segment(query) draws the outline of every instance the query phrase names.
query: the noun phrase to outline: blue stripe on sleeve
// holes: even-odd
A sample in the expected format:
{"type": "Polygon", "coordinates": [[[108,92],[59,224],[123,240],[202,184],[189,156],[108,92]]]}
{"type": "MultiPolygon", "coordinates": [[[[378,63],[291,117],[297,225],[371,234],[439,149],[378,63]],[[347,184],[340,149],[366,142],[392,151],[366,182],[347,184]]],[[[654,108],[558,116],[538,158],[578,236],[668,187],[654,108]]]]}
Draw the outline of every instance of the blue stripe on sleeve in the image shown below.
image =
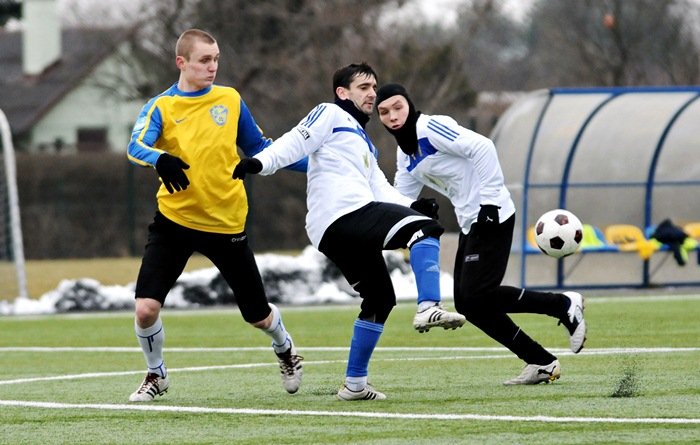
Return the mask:
{"type": "Polygon", "coordinates": [[[310,128],[318,119],[325,110],[327,105],[321,104],[313,109],[307,116],[304,121],[301,122],[301,125],[310,128]]]}
{"type": "Polygon", "coordinates": [[[449,140],[449,141],[453,141],[457,138],[459,134],[457,131],[453,130],[447,126],[432,119],[428,123],[428,129],[449,140]]]}
{"type": "Polygon", "coordinates": [[[152,148],[162,133],[162,117],[160,111],[155,105],[156,97],[148,102],[142,109],[132,131],[132,136],[127,151],[128,157],[131,162],[136,164],[145,166],[150,165],[154,166],[161,152],[152,148]]]}

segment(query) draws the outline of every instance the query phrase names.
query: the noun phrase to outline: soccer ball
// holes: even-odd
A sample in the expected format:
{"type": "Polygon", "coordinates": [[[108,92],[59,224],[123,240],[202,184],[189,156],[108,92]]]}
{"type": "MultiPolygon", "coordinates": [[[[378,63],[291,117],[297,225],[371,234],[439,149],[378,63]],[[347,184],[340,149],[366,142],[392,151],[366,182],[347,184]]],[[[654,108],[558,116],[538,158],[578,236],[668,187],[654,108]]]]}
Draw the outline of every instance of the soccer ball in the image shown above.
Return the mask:
{"type": "Polygon", "coordinates": [[[547,212],[540,217],[535,226],[535,232],[536,242],[541,251],[554,258],[560,258],[568,256],[576,252],[579,246],[583,236],[582,222],[572,213],[566,210],[560,209],[556,209],[547,212]]]}

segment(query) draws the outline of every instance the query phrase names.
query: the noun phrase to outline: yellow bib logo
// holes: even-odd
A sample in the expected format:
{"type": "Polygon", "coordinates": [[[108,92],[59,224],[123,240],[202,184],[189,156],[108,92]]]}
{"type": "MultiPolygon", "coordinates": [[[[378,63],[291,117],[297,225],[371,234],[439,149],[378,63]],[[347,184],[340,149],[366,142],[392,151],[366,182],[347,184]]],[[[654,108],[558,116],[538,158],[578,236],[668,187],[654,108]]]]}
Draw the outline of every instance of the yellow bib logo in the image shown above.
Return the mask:
{"type": "Polygon", "coordinates": [[[225,106],[221,105],[216,105],[210,109],[210,113],[214,121],[217,125],[222,126],[226,123],[227,120],[228,110],[225,106]]]}

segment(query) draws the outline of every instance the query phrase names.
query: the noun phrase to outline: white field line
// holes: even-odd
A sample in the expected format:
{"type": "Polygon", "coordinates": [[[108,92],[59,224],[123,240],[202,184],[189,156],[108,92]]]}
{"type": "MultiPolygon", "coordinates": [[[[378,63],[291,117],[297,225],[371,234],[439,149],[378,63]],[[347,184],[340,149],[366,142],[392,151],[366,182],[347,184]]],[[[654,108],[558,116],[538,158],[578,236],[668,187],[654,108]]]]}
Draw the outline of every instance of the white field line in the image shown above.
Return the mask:
{"type": "MultiPolygon", "coordinates": [[[[378,347],[375,352],[428,351],[443,352],[447,351],[458,352],[502,352],[499,354],[438,356],[387,358],[377,356],[373,357],[373,361],[398,362],[449,360],[472,360],[513,358],[513,355],[503,348],[493,347],[478,348],[474,347],[457,348],[389,347],[378,347]]],[[[143,370],[133,371],[100,372],[24,378],[7,380],[0,380],[0,386],[48,381],[59,381],[143,374],[143,370]]],[[[585,355],[650,354],[659,353],[675,353],[698,352],[700,348],[602,348],[598,349],[585,349],[585,355]]],[[[176,368],[169,368],[168,372],[172,373],[187,372],[196,372],[231,369],[246,369],[262,367],[277,367],[277,362],[267,362],[176,368]]],[[[204,352],[232,351],[236,352],[255,351],[269,351],[270,348],[244,347],[242,348],[171,348],[168,352],[204,352]]],[[[55,352],[54,349],[59,349],[63,352],[69,351],[112,352],[141,352],[140,348],[100,348],[42,348],[38,352],[55,352]]],[[[349,350],[345,347],[311,347],[300,348],[299,353],[308,350],[334,352],[349,350]]],[[[346,363],[346,359],[340,360],[327,360],[305,361],[304,365],[320,365],[346,363]]],[[[19,347],[17,348],[0,348],[0,352],[38,351],[31,347],[19,347]]],[[[572,351],[556,349],[552,351],[559,355],[573,356],[572,351]]]]}
{"type": "MultiPolygon", "coordinates": [[[[82,404],[12,400],[0,400],[0,406],[22,408],[80,410],[140,411],[204,414],[287,416],[299,416],[410,419],[431,420],[526,422],[559,423],[614,423],[637,424],[700,424],[700,419],[692,418],[641,418],[526,416],[463,414],[455,413],[443,414],[379,412],[296,410],[250,409],[177,406],[153,404],[145,405],[123,404],[82,404]]],[[[0,385],[31,383],[41,381],[53,381],[126,375],[143,374],[142,370],[134,371],[90,373],[19,379],[0,381],[0,385]]],[[[630,354],[651,353],[698,352],[700,348],[612,348],[586,350],[585,354],[606,355],[626,353],[630,354]]],[[[101,352],[140,352],[139,348],[32,348],[18,347],[16,348],[0,348],[0,351],[11,352],[23,351],[37,352],[78,351],[101,352]]],[[[470,355],[446,357],[385,358],[375,357],[374,361],[458,360],[507,358],[514,357],[509,353],[502,354],[470,355]]],[[[402,351],[432,351],[441,352],[450,351],[473,352],[504,352],[504,348],[431,348],[383,347],[376,350],[385,352],[402,351]]],[[[240,369],[273,366],[277,363],[251,363],[245,364],[179,368],[168,370],[172,372],[190,372],[236,368],[240,369]]],[[[269,347],[263,348],[173,348],[185,352],[208,352],[231,351],[235,352],[256,351],[268,351],[269,347]]],[[[310,347],[302,350],[329,351],[347,351],[347,347],[310,347]]],[[[345,363],[346,359],[304,362],[308,365],[319,365],[345,363]]],[[[574,355],[563,349],[560,354],[574,355]]]]}
{"type": "Polygon", "coordinates": [[[25,408],[97,410],[167,412],[201,414],[257,415],[274,416],[308,416],[331,417],[352,417],[386,419],[454,420],[459,421],[470,420],[483,421],[530,422],[559,423],[615,423],[638,424],[700,424],[700,419],[688,418],[626,418],[604,417],[586,417],[524,416],[461,414],[437,414],[380,412],[343,411],[297,410],[265,409],[221,408],[161,405],[157,404],[142,405],[128,404],[78,404],[8,400],[0,400],[0,406],[25,408]]]}
{"type": "MultiPolygon", "coordinates": [[[[5,385],[19,384],[46,381],[51,381],[72,380],[88,378],[99,378],[111,376],[122,376],[126,375],[143,374],[143,370],[136,371],[124,371],[93,373],[87,373],[17,379],[0,381],[0,386],[5,385]]],[[[278,362],[265,362],[263,363],[235,364],[231,365],[219,365],[195,367],[175,368],[168,368],[168,373],[195,372],[230,369],[246,369],[262,367],[278,367],[278,362]]],[[[478,359],[512,358],[512,354],[505,354],[503,355],[463,356],[439,357],[385,358],[373,358],[373,361],[424,361],[447,360],[478,359]]],[[[345,358],[341,360],[328,360],[304,361],[304,366],[313,365],[340,364],[347,363],[345,358]]]]}
{"type": "MultiPolygon", "coordinates": [[[[141,352],[140,347],[30,347],[0,347],[0,352],[130,352],[141,352]]],[[[457,351],[481,352],[485,351],[500,352],[507,350],[502,347],[377,347],[374,351],[438,351],[442,352],[457,351]]],[[[198,352],[233,352],[270,351],[270,346],[258,347],[167,347],[165,352],[183,352],[187,353],[198,352]]],[[[347,352],[350,348],[346,347],[321,346],[319,347],[298,347],[298,351],[347,352]]]]}
{"type": "MultiPolygon", "coordinates": [[[[127,353],[142,352],[139,347],[91,347],[57,347],[29,346],[11,347],[0,347],[0,353],[6,352],[106,352],[127,353]]],[[[381,352],[485,352],[501,352],[508,351],[503,347],[412,347],[376,347],[374,351],[381,352]]],[[[690,352],[700,351],[700,347],[650,347],[646,348],[628,347],[620,348],[585,348],[583,354],[647,353],[690,352]]],[[[165,352],[180,352],[184,353],[201,352],[238,352],[271,351],[269,346],[259,347],[167,347],[165,352]]],[[[321,346],[317,347],[298,347],[298,351],[341,352],[348,352],[348,347],[321,346]]],[[[569,349],[559,348],[549,348],[552,353],[562,355],[574,355],[569,349]]]]}

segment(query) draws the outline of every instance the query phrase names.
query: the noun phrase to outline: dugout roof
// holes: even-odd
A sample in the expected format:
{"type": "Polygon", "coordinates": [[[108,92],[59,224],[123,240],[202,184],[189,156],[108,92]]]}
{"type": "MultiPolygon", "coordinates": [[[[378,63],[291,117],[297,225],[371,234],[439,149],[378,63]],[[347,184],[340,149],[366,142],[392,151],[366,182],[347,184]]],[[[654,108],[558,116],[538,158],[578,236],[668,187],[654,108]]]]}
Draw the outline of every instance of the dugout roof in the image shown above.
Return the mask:
{"type": "Polygon", "coordinates": [[[558,88],[534,91],[520,98],[503,114],[491,135],[498,150],[506,181],[518,209],[518,225],[514,242],[515,251],[526,246],[523,234],[545,211],[555,208],[566,208],[577,214],[582,221],[600,227],[619,223],[634,224],[644,229],[668,218],[680,223],[700,220],[700,137],[698,131],[700,120],[700,86],[680,87],[558,88]]]}

